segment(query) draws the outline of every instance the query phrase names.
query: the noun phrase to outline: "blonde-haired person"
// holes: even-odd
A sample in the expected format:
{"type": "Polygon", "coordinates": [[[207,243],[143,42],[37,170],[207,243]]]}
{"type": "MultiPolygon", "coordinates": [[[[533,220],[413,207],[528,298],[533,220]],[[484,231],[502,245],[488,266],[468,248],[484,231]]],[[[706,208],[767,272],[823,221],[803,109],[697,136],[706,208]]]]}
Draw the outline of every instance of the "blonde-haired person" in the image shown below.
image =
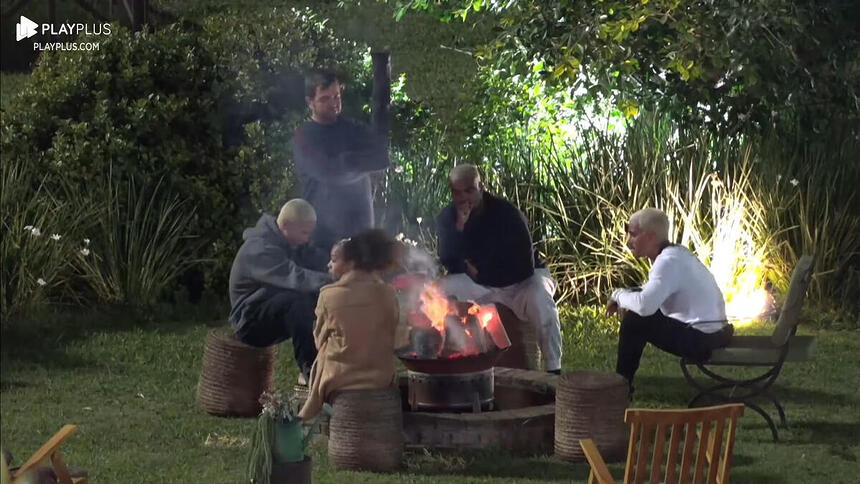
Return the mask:
{"type": "Polygon", "coordinates": [[[646,343],[650,343],[667,352],[696,361],[707,359],[713,349],[727,345],[734,330],[726,321],[725,304],[723,296],[712,274],[697,257],[684,247],[669,242],[669,220],[664,212],[655,208],[645,208],[634,213],[627,224],[627,245],[635,257],[647,257],[652,263],[647,282],[639,289],[615,289],[607,305],[607,313],[611,315],[621,310],[622,320],[620,328],[616,372],[627,378],[632,395],[634,374],[637,370],[646,343]]]}
{"type": "Polygon", "coordinates": [[[326,253],[308,244],[316,224],[315,209],[305,200],[293,199],[283,205],[277,217],[267,214],[262,215],[255,226],[244,230],[243,242],[234,259],[229,278],[229,290],[231,305],[230,320],[237,338],[247,344],[260,347],[276,344],[287,339],[292,339],[295,358],[305,381],[316,355],[312,334],[315,308],[319,289],[332,280],[325,270],[327,258],[326,253]]]}
{"type": "Polygon", "coordinates": [[[335,282],[322,288],[316,311],[314,334],[318,355],[312,371],[308,399],[298,415],[306,420],[316,417],[323,405],[337,390],[385,389],[396,384],[394,351],[399,312],[395,289],[383,281],[380,274],[396,263],[398,255],[398,242],[381,229],[370,229],[338,243],[332,248],[328,271],[335,282]]]}
{"type": "Polygon", "coordinates": [[[545,369],[552,373],[560,373],[562,354],[560,323],[557,308],[553,297],[556,285],[545,264],[534,249],[525,217],[513,204],[484,190],[479,171],[473,164],[464,164],[454,167],[449,174],[449,185],[453,202],[440,212],[437,218],[438,238],[438,256],[449,273],[439,284],[444,293],[463,299],[472,299],[482,303],[500,303],[511,309],[519,319],[529,322],[536,328],[545,369]]]}

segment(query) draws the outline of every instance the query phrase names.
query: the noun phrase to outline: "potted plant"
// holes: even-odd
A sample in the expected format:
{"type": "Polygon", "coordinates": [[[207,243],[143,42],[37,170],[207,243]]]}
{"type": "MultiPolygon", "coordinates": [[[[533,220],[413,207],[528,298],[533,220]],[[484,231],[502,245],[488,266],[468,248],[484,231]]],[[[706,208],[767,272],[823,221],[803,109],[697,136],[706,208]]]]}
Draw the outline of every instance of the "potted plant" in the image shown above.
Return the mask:
{"type": "Polygon", "coordinates": [[[313,431],[313,426],[304,431],[301,419],[297,415],[295,398],[283,399],[279,391],[265,392],[259,397],[262,408],[251,443],[248,465],[248,480],[254,484],[311,483],[311,458],[304,453],[313,431]]]}

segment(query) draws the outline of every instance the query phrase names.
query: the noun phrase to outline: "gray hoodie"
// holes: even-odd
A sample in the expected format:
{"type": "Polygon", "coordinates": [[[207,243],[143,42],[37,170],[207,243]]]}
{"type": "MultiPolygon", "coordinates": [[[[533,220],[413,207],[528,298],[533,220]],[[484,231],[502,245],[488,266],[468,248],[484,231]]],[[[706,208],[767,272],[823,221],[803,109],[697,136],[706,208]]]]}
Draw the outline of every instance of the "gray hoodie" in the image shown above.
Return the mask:
{"type": "Polygon", "coordinates": [[[246,229],[243,233],[243,243],[234,259],[229,278],[229,293],[231,305],[230,321],[236,332],[248,322],[246,315],[250,313],[262,299],[265,288],[290,289],[305,292],[318,291],[322,286],[332,281],[325,269],[329,256],[311,245],[304,245],[294,249],[290,246],[277,226],[276,220],[272,215],[262,214],[255,227],[246,229]]]}

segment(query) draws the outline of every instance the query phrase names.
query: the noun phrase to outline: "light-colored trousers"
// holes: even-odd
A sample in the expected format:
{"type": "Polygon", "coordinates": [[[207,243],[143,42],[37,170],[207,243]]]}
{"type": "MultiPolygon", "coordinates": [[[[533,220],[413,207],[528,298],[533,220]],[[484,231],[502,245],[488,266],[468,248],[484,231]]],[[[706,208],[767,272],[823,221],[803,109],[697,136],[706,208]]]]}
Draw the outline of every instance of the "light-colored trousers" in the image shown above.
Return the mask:
{"type": "Polygon", "coordinates": [[[440,281],[439,286],[444,295],[455,295],[460,300],[473,300],[479,304],[500,303],[512,310],[518,318],[533,324],[538,334],[540,347],[547,370],[560,370],[562,353],[559,315],[553,296],[556,289],[556,282],[546,268],[536,269],[533,275],[524,281],[509,286],[498,288],[480,285],[476,283],[465,273],[454,274],[443,277],[440,281]]]}

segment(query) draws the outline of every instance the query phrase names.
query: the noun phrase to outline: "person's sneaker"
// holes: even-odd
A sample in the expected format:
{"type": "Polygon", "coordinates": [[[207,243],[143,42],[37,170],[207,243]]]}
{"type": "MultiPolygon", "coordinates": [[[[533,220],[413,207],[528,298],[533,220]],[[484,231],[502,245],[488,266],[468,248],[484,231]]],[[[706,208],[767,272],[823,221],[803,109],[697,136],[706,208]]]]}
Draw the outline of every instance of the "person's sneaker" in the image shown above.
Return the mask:
{"type": "Polygon", "coordinates": [[[307,376],[303,373],[301,371],[298,376],[297,383],[298,385],[303,386],[308,386],[308,380],[307,376]]]}

